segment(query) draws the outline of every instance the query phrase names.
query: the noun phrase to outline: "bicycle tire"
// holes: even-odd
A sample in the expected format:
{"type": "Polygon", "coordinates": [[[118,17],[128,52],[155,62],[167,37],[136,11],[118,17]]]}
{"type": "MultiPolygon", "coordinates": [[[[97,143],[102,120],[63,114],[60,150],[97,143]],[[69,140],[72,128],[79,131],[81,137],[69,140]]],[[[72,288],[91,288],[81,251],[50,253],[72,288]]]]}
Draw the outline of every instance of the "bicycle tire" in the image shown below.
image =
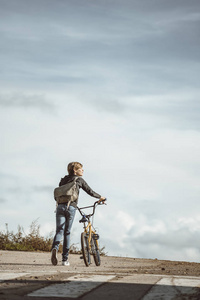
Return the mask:
{"type": "Polygon", "coordinates": [[[94,239],[94,237],[92,237],[92,252],[95,264],[97,265],[95,266],[100,266],[101,262],[100,255],[100,253],[97,240],[94,239]]]}
{"type": "Polygon", "coordinates": [[[89,248],[88,237],[87,237],[85,232],[84,231],[81,235],[81,243],[83,258],[86,266],[88,267],[90,264],[91,263],[90,254],[89,248]]]}

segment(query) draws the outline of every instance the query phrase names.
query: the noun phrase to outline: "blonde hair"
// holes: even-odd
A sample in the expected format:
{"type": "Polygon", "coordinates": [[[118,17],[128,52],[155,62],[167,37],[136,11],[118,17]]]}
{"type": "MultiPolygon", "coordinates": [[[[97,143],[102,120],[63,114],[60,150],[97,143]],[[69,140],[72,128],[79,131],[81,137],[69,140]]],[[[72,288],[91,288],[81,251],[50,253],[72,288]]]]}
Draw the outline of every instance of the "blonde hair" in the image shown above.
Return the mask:
{"type": "Polygon", "coordinates": [[[83,165],[81,163],[77,162],[71,162],[67,165],[69,166],[67,167],[69,175],[74,175],[74,170],[77,170],[83,167],[83,165]]]}

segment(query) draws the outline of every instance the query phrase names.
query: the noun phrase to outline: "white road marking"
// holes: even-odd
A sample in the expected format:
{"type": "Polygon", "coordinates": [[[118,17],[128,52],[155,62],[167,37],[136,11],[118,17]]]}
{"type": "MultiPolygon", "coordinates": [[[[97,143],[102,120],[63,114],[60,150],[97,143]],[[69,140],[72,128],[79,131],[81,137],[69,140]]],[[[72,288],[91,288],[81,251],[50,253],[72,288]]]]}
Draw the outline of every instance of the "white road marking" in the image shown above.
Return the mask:
{"type": "Polygon", "coordinates": [[[149,293],[144,296],[142,300],[171,300],[178,296],[193,295],[195,295],[199,290],[200,292],[200,278],[187,278],[179,277],[175,276],[177,277],[167,277],[163,278],[156,283],[152,288],[149,292],[149,293]]]}
{"type": "Polygon", "coordinates": [[[29,273],[1,273],[0,276],[0,282],[7,280],[16,279],[16,278],[24,276],[29,275],[29,273]]]}
{"type": "Polygon", "coordinates": [[[90,291],[103,283],[108,281],[114,278],[116,276],[110,275],[106,276],[106,275],[79,275],[67,278],[67,282],[58,284],[54,284],[50,285],[49,286],[35,291],[29,294],[28,295],[28,296],[37,297],[68,297],[75,298],[79,297],[85,293],[90,291]]]}

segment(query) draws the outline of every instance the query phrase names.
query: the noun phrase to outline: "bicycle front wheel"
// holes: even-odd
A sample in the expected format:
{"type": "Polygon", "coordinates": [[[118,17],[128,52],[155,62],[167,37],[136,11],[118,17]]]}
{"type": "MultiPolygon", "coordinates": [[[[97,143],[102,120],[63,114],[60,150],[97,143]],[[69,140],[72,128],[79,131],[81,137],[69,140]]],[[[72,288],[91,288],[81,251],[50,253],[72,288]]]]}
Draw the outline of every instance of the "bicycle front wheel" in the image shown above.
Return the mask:
{"type": "Polygon", "coordinates": [[[83,258],[86,266],[89,266],[91,262],[89,247],[89,245],[88,238],[85,232],[84,231],[81,235],[81,243],[83,258]]]}
{"type": "Polygon", "coordinates": [[[100,253],[98,245],[98,242],[94,237],[93,235],[91,243],[92,245],[91,244],[92,248],[92,252],[93,256],[96,266],[100,266],[101,261],[100,258],[100,253]]]}

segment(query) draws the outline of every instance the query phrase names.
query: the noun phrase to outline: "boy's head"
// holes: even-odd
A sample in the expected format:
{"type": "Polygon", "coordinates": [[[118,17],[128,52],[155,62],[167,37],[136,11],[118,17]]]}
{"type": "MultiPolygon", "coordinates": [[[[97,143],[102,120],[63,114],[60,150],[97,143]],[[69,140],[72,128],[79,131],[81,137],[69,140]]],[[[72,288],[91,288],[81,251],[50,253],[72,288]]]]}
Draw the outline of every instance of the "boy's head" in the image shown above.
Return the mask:
{"type": "Polygon", "coordinates": [[[68,169],[67,167],[69,175],[74,175],[74,171],[76,171],[84,166],[80,163],[78,162],[72,162],[68,164],[68,169]]]}

